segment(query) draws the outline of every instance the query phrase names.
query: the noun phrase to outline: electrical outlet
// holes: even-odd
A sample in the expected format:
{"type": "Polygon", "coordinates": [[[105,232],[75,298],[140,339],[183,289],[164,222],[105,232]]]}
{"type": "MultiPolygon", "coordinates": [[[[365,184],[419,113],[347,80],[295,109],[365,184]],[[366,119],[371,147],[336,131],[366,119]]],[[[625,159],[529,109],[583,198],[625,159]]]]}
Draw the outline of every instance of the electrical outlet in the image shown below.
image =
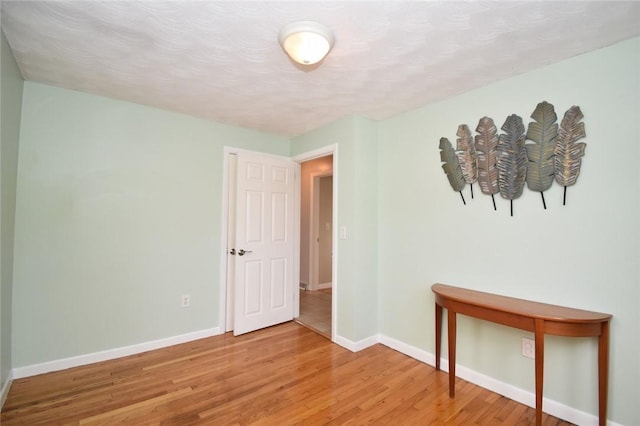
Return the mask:
{"type": "Polygon", "coordinates": [[[188,294],[184,294],[181,296],[180,303],[180,307],[185,308],[190,307],[190,295],[188,294]]]}
{"type": "Polygon", "coordinates": [[[522,340],[522,356],[527,357],[533,359],[535,359],[535,342],[534,340],[529,338],[523,337],[522,340]]]}

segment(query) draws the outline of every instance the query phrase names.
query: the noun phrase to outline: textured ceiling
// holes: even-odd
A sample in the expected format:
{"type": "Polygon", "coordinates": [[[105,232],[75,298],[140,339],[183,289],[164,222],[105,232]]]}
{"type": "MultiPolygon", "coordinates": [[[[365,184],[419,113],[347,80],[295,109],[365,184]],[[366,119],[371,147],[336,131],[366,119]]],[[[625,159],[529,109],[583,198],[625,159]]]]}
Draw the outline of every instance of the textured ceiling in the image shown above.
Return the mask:
{"type": "Polygon", "coordinates": [[[230,124],[290,136],[301,134],[346,116],[356,114],[378,120],[496,81],[554,62],[640,35],[640,2],[588,1],[502,1],[498,2],[424,1],[286,1],[150,1],[2,1],[2,26],[25,79],[171,110],[230,124]],[[277,43],[278,32],[285,24],[299,20],[315,20],[330,28],[337,38],[334,48],[319,66],[305,70],[291,63],[277,43]]]}

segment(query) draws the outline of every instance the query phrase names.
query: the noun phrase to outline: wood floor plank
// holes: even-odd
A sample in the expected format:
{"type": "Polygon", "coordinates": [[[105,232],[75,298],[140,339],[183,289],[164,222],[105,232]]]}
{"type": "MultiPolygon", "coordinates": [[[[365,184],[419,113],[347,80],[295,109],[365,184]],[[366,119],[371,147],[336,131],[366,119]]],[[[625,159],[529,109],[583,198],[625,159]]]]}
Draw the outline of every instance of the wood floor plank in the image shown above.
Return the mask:
{"type": "MultiPolygon", "coordinates": [[[[379,344],[355,353],[332,343],[324,337],[293,321],[237,337],[226,334],[118,359],[17,380],[12,385],[1,415],[1,425],[93,425],[114,424],[137,425],[363,425],[446,425],[530,425],[535,419],[535,410],[457,378],[456,399],[449,399],[447,374],[379,344]]],[[[543,421],[544,426],[566,426],[571,424],[545,414],[543,421]]]]}

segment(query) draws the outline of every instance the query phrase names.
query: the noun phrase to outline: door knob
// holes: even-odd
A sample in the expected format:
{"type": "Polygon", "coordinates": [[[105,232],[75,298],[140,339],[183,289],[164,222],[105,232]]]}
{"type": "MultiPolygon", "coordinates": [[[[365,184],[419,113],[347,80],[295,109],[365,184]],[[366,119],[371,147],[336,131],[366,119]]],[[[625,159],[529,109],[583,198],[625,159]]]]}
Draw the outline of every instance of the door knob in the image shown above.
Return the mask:
{"type": "Polygon", "coordinates": [[[240,249],[238,252],[238,255],[241,256],[242,256],[247,253],[251,253],[253,251],[245,251],[244,249],[240,249]]]}
{"type": "Polygon", "coordinates": [[[236,254],[236,252],[235,248],[232,248],[229,252],[229,254],[234,255],[236,254]]]}

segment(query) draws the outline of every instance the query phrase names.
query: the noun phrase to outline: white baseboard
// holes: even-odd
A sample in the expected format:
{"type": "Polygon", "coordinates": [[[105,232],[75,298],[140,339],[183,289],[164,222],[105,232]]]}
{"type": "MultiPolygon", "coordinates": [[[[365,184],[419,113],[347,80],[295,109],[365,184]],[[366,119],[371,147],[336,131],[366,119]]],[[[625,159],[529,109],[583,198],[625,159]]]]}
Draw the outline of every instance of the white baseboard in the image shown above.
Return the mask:
{"type": "MultiPolygon", "coordinates": [[[[384,335],[379,335],[379,342],[384,345],[388,347],[432,366],[435,366],[435,356],[421,349],[414,347],[403,342],[384,335]]],[[[447,371],[446,370],[446,366],[443,366],[443,370],[447,371]]]]}
{"type": "MultiPolygon", "coordinates": [[[[456,376],[486,389],[533,408],[535,407],[535,393],[515,387],[460,365],[456,363],[456,376]]],[[[553,416],[581,426],[595,426],[599,424],[597,416],[565,405],[553,400],[543,398],[543,411],[553,416]]],[[[384,335],[379,335],[379,342],[391,348],[432,366],[435,366],[435,355],[384,335]]],[[[441,357],[441,370],[448,372],[448,360],[441,357]]],[[[623,425],[607,420],[607,426],[623,426],[623,425]]]]}
{"type": "Polygon", "coordinates": [[[2,387],[0,391],[0,411],[4,405],[5,402],[9,392],[13,379],[13,373],[14,372],[10,371],[6,380],[3,384],[2,387]]]}
{"type": "Polygon", "coordinates": [[[372,336],[356,342],[346,339],[340,336],[335,336],[333,342],[353,352],[357,352],[379,343],[378,336],[372,336]]]}
{"type": "Polygon", "coordinates": [[[17,379],[42,374],[113,359],[127,356],[191,341],[222,334],[219,327],[193,332],[171,337],[113,349],[42,363],[29,366],[14,368],[12,371],[12,378],[17,379]]]}
{"type": "Polygon", "coordinates": [[[300,287],[305,289],[305,290],[314,291],[325,289],[332,288],[332,282],[327,282],[329,283],[322,283],[311,285],[305,283],[301,283],[300,282],[300,287]],[[306,285],[303,287],[303,284],[306,285]]]}

